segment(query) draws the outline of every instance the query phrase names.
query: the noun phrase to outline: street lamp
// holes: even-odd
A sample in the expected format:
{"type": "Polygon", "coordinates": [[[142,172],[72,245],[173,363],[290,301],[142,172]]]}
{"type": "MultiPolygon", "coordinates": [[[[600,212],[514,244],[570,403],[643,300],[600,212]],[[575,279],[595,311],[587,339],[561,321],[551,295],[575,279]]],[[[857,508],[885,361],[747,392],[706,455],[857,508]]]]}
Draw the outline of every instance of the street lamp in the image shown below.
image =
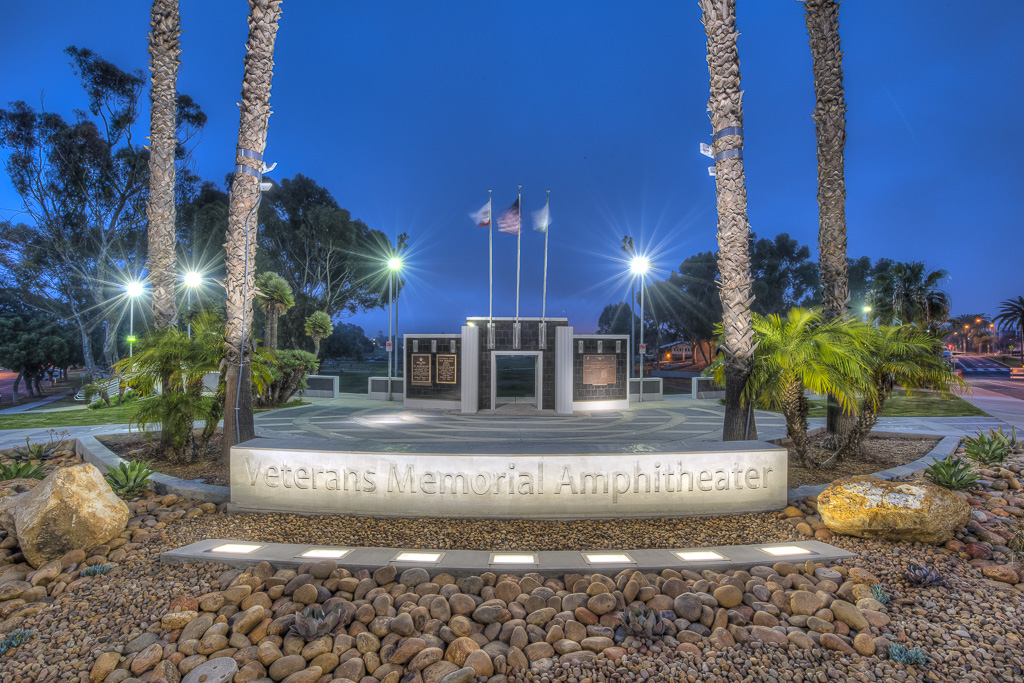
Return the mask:
{"type": "Polygon", "coordinates": [[[640,287],[641,291],[640,339],[640,386],[638,400],[642,403],[643,391],[644,365],[645,358],[644,331],[644,300],[645,276],[650,268],[650,262],[648,258],[640,255],[635,255],[631,260],[630,265],[630,269],[634,277],[639,276],[641,283],[640,287]]]}
{"type": "MultiPolygon", "coordinates": [[[[395,351],[395,346],[392,335],[392,323],[394,292],[394,281],[402,267],[402,262],[399,257],[393,256],[387,262],[389,285],[389,324],[388,341],[391,346],[387,353],[388,359],[388,387],[387,400],[392,401],[392,356],[395,351]]],[[[395,323],[394,335],[397,336],[397,317],[395,323]]]]}
{"type": "Polygon", "coordinates": [[[189,338],[191,338],[191,305],[192,291],[201,285],[203,279],[201,274],[194,271],[189,271],[183,277],[184,283],[187,289],[187,314],[188,318],[187,325],[187,333],[189,338]]]}
{"type": "Polygon", "coordinates": [[[133,281],[125,284],[125,291],[130,299],[130,330],[128,338],[129,346],[129,356],[133,356],[133,347],[136,340],[134,333],[134,311],[135,299],[142,295],[143,291],[143,284],[138,281],[133,281]]]}
{"type": "Polygon", "coordinates": [[[872,310],[873,309],[869,306],[864,306],[863,309],[864,318],[864,322],[867,323],[868,321],[868,315],[872,310]]]}

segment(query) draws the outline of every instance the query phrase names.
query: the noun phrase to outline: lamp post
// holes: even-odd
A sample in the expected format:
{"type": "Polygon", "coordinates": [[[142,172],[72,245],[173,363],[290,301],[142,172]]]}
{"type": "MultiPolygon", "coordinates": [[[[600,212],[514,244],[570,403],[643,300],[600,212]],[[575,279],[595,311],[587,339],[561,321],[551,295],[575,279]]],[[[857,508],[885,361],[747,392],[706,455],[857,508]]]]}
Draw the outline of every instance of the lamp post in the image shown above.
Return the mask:
{"type": "Polygon", "coordinates": [[[642,403],[645,353],[644,336],[644,305],[645,275],[650,268],[650,263],[649,259],[643,256],[634,256],[631,260],[630,265],[630,269],[634,276],[639,276],[641,293],[640,338],[639,346],[640,354],[640,389],[638,399],[642,403]]]}
{"type": "MultiPolygon", "coordinates": [[[[389,281],[389,322],[388,341],[391,347],[388,353],[388,385],[387,400],[392,401],[392,356],[395,350],[395,345],[393,340],[392,323],[394,292],[394,280],[402,266],[402,262],[400,258],[396,256],[390,258],[387,263],[389,273],[388,277],[389,281]]],[[[397,318],[395,321],[395,328],[397,328],[397,318]]]]}
{"type": "Polygon", "coordinates": [[[202,284],[202,275],[196,271],[191,271],[185,274],[183,278],[187,293],[187,333],[190,340],[191,338],[191,308],[192,290],[198,287],[202,284]]]}
{"type": "Polygon", "coordinates": [[[872,310],[873,309],[869,306],[864,306],[863,309],[864,318],[864,322],[867,323],[868,321],[868,315],[872,310]]]}
{"type": "Polygon", "coordinates": [[[129,346],[129,356],[133,357],[133,347],[136,340],[134,333],[134,309],[135,301],[143,292],[143,286],[141,282],[137,281],[131,281],[125,287],[125,291],[129,298],[130,302],[130,330],[128,338],[129,346]]]}

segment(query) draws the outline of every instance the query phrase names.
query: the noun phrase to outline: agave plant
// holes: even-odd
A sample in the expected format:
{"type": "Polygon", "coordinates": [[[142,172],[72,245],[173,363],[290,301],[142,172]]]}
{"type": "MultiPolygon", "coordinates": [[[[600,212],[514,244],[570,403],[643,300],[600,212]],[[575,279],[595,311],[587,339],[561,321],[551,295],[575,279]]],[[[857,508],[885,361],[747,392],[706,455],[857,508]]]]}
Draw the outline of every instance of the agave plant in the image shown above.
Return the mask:
{"type": "Polygon", "coordinates": [[[121,462],[117,468],[107,466],[107,473],[105,477],[112,490],[122,498],[133,498],[148,488],[153,471],[150,467],[152,461],[132,461],[130,462],[121,462]]]}
{"type": "Polygon", "coordinates": [[[943,460],[934,462],[926,469],[924,477],[933,483],[951,490],[965,490],[973,488],[978,479],[978,475],[969,462],[964,462],[963,458],[950,455],[943,460]]]}
{"type": "Polygon", "coordinates": [[[628,636],[644,639],[654,639],[661,638],[666,632],[666,621],[659,613],[641,604],[623,611],[621,615],[622,625],[616,629],[617,640],[621,642],[628,636]]]}
{"type": "Polygon", "coordinates": [[[336,628],[347,625],[353,615],[345,605],[337,604],[330,607],[325,611],[321,606],[311,605],[300,613],[296,613],[290,632],[308,642],[333,633],[336,628]]]}
{"type": "Polygon", "coordinates": [[[924,587],[933,585],[942,586],[946,585],[943,577],[933,568],[911,563],[904,575],[910,582],[924,587]]]}
{"type": "Polygon", "coordinates": [[[8,481],[20,478],[42,479],[47,475],[43,464],[29,460],[26,462],[14,462],[9,465],[5,464],[0,464],[0,481],[8,481]]]}
{"type": "MultiPolygon", "coordinates": [[[[988,434],[979,431],[975,436],[963,438],[963,444],[967,457],[983,465],[989,465],[1003,462],[1012,450],[1010,438],[1000,431],[991,430],[988,434]]],[[[1015,432],[1013,438],[1015,439],[1015,432]]]]}
{"type": "Polygon", "coordinates": [[[54,429],[49,430],[50,435],[46,443],[32,443],[29,437],[24,438],[26,445],[13,448],[12,455],[13,459],[20,462],[25,462],[33,460],[45,460],[51,457],[60,447],[65,439],[69,436],[69,432],[66,430],[58,432],[54,429]]]}
{"type": "Polygon", "coordinates": [[[927,657],[920,647],[909,648],[898,643],[890,643],[889,650],[889,656],[890,660],[905,664],[922,666],[927,664],[927,657]]]}

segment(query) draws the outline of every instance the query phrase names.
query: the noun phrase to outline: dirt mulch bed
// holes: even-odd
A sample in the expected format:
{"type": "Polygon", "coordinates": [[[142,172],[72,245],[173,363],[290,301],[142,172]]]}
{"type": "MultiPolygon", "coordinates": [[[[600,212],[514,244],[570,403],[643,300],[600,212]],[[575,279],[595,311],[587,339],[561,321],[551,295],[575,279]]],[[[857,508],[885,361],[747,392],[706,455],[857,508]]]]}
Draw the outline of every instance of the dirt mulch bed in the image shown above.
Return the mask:
{"type": "MultiPolygon", "coordinates": [[[[868,475],[912,462],[926,455],[936,446],[941,439],[933,437],[912,438],[881,436],[869,437],[862,443],[857,458],[841,462],[834,468],[821,470],[804,468],[797,463],[791,452],[789,463],[789,489],[804,485],[815,485],[828,484],[837,479],[857,475],[868,475]]],[[[822,437],[812,438],[812,443],[819,444],[822,437]]]]}
{"type": "MultiPolygon", "coordinates": [[[[858,458],[842,462],[835,468],[823,470],[803,468],[790,456],[788,487],[793,488],[803,485],[828,484],[839,478],[858,475],[872,474],[917,460],[932,450],[941,439],[930,437],[914,438],[877,436],[868,438],[862,443],[858,458]]],[[[165,474],[187,480],[200,480],[207,484],[228,486],[230,479],[229,468],[220,462],[221,437],[219,433],[213,436],[195,462],[188,463],[168,458],[159,448],[159,432],[144,434],[125,434],[98,437],[101,443],[124,459],[137,460],[151,460],[153,469],[165,474]]]]}
{"type": "Polygon", "coordinates": [[[187,480],[201,480],[205,484],[229,486],[229,468],[219,462],[222,438],[220,433],[215,434],[198,454],[196,462],[184,462],[168,457],[159,445],[160,432],[152,432],[144,434],[123,434],[97,437],[101,443],[122,458],[128,460],[152,461],[152,468],[161,473],[187,480]]]}

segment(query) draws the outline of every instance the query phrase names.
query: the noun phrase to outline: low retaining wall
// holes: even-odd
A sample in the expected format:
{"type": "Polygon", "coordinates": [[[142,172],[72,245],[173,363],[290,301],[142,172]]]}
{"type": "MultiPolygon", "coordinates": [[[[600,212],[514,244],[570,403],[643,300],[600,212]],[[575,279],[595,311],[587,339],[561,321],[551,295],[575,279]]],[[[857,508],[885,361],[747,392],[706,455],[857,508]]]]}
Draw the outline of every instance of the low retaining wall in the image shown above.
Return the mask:
{"type": "MultiPolygon", "coordinates": [[[[230,501],[230,491],[229,487],[210,485],[195,481],[184,480],[161,473],[152,474],[153,487],[156,492],[163,495],[173,493],[181,496],[219,504],[230,501]]],[[[86,463],[92,464],[105,474],[108,467],[118,467],[124,460],[92,436],[76,438],[76,453],[80,455],[86,463]]]]}
{"type": "Polygon", "coordinates": [[[551,519],[633,518],[747,513],[782,509],[787,501],[787,450],[764,442],[723,443],[680,443],[678,451],[635,453],[598,452],[564,453],[531,449],[517,453],[407,453],[343,451],[332,441],[255,439],[231,448],[231,509],[241,511],[315,513],[407,517],[551,519]]]}

